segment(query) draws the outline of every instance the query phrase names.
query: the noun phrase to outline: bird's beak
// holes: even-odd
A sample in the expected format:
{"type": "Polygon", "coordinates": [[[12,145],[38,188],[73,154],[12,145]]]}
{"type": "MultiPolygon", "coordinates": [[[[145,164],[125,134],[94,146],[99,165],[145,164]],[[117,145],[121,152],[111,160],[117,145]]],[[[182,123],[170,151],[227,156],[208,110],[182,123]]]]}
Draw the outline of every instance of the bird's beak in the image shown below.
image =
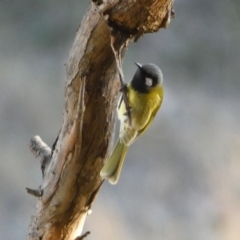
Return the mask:
{"type": "Polygon", "coordinates": [[[135,62],[136,66],[140,69],[142,68],[142,64],[135,62]]]}

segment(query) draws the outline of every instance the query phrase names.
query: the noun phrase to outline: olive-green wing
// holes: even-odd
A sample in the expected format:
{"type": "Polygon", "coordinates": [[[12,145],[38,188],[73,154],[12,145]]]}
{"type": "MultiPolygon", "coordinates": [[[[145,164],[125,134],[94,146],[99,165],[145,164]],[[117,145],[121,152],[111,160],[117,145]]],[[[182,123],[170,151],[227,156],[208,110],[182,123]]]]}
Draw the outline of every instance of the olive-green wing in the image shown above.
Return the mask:
{"type": "Polygon", "coordinates": [[[151,115],[146,125],[140,130],[139,130],[137,135],[136,138],[142,135],[145,131],[151,124],[156,115],[156,114],[158,111],[161,105],[162,101],[162,99],[159,104],[154,110],[151,115]]]}

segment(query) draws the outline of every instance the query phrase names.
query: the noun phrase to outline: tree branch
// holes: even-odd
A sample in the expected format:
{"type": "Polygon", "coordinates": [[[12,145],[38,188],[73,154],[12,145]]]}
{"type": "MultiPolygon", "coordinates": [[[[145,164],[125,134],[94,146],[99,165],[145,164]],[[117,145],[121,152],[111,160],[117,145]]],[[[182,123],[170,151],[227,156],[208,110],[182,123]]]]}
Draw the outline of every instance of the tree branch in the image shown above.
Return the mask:
{"type": "MultiPolygon", "coordinates": [[[[38,201],[36,210],[31,219],[28,236],[28,240],[47,240],[74,239],[80,235],[86,217],[103,182],[99,174],[104,162],[108,157],[109,144],[113,138],[116,105],[119,88],[118,74],[122,75],[121,68],[121,59],[131,39],[137,39],[145,33],[158,31],[162,27],[166,27],[170,22],[173,0],[150,0],[126,1],[120,0],[110,1],[103,1],[95,0],[96,4],[92,3],[77,32],[69,57],[66,74],[65,97],[65,105],[63,121],[61,130],[52,150],[46,146],[46,154],[34,154],[38,156],[49,156],[48,165],[44,167],[43,176],[43,182],[41,186],[41,196],[38,201]],[[114,54],[110,43],[112,38],[114,45],[114,54]]],[[[39,157],[42,162],[44,157],[39,157]]]]}

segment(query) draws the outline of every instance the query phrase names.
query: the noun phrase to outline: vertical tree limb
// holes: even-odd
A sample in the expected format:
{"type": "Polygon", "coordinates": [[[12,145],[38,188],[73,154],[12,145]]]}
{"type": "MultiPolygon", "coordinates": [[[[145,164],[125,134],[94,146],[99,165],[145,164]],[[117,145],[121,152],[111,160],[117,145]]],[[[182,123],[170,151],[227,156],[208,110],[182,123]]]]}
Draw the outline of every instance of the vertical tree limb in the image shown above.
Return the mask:
{"type": "Polygon", "coordinates": [[[81,229],[88,212],[103,182],[99,174],[104,162],[108,157],[109,144],[113,139],[115,112],[119,88],[118,69],[116,65],[116,60],[110,45],[110,29],[118,33],[113,35],[114,42],[122,43],[116,45],[115,49],[122,58],[125,50],[131,39],[137,39],[145,33],[158,31],[162,27],[166,27],[170,22],[173,0],[150,0],[126,1],[120,0],[96,1],[91,5],[82,22],[77,32],[67,65],[65,92],[65,107],[62,127],[57,140],[52,151],[51,160],[44,172],[43,182],[41,186],[41,191],[35,212],[30,221],[28,240],[50,240],[73,239],[82,233],[76,234],[77,229],[81,229]]]}

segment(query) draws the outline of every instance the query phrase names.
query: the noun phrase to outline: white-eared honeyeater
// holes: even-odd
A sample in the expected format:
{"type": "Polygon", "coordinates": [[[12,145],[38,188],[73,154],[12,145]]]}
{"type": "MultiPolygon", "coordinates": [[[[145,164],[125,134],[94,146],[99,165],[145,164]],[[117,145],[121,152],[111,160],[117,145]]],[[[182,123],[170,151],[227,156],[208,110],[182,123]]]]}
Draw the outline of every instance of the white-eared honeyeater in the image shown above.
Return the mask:
{"type": "Polygon", "coordinates": [[[162,73],[158,66],[154,64],[148,64],[142,65],[136,62],[137,70],[131,82],[126,86],[127,88],[126,92],[128,101],[131,111],[131,122],[129,120],[125,104],[122,96],[119,101],[117,110],[120,123],[120,127],[119,138],[111,156],[106,162],[101,170],[100,174],[102,178],[107,178],[111,184],[116,184],[119,178],[123,164],[128,148],[138,137],[142,135],[145,130],[149,127],[161,105],[163,98],[164,91],[163,90],[163,78],[162,73]]]}

